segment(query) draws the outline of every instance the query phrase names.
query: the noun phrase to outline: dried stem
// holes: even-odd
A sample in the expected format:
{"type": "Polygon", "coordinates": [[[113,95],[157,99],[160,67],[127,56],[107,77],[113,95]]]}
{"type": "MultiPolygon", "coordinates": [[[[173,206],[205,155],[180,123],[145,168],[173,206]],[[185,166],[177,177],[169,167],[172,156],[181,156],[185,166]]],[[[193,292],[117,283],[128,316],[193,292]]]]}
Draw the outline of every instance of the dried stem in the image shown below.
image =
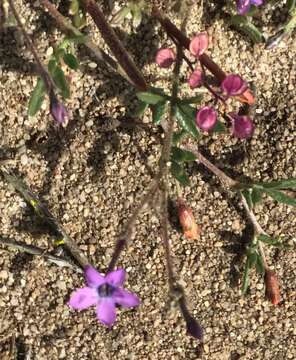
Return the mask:
{"type": "Polygon", "coordinates": [[[66,232],[62,225],[61,226],[58,222],[44,205],[40,201],[36,195],[19,179],[14,175],[8,171],[5,167],[0,168],[4,177],[8,183],[12,184],[15,189],[23,196],[27,203],[31,205],[38,216],[46,222],[59,236],[64,246],[80,265],[83,269],[84,268],[91,263],[84,254],[66,232]]]}
{"type": "Polygon", "coordinates": [[[111,26],[109,25],[99,7],[94,0],[81,0],[81,2],[85,8],[86,12],[88,12],[93,19],[106,43],[109,47],[115,57],[120,65],[126,73],[134,85],[138,90],[144,91],[148,89],[148,86],[145,79],[140,71],[124,47],[111,26]]]}
{"type": "Polygon", "coordinates": [[[58,256],[50,254],[47,253],[46,250],[36,246],[26,244],[22,242],[12,240],[4,238],[0,236],[0,244],[12,248],[19,250],[26,253],[44,258],[44,259],[61,267],[68,267],[78,272],[83,273],[82,269],[72,262],[63,257],[58,256]]]}
{"type": "Polygon", "coordinates": [[[38,68],[39,74],[42,78],[49,94],[50,93],[52,92],[54,88],[54,84],[48,72],[42,63],[36,50],[35,47],[26,30],[22,23],[17,11],[14,5],[14,1],[12,0],[8,0],[10,7],[15,18],[21,31],[25,38],[27,44],[29,48],[32,53],[38,68]]]}
{"type": "Polygon", "coordinates": [[[105,52],[94,44],[90,38],[81,32],[69,22],[67,18],[65,18],[49,0],[40,0],[41,4],[47,9],[49,13],[55,20],[58,24],[62,31],[69,35],[75,36],[83,38],[83,45],[87,47],[93,54],[96,60],[100,65],[104,66],[107,64],[115,70],[122,76],[127,79],[126,75],[118,65],[116,61],[105,52]]]}

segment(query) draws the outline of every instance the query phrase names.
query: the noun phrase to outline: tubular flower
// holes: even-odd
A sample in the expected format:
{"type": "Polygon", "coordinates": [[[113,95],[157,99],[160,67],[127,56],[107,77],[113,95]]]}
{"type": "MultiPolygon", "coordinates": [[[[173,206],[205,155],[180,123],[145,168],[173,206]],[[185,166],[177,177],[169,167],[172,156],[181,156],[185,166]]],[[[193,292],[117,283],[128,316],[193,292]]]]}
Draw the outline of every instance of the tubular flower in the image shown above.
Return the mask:
{"type": "Polygon", "coordinates": [[[191,41],[189,47],[191,54],[198,58],[200,56],[205,52],[208,47],[209,43],[209,39],[207,33],[205,32],[201,32],[203,33],[198,33],[191,41]]]}
{"type": "Polygon", "coordinates": [[[97,319],[110,328],[114,323],[116,319],[116,304],[126,308],[138,306],[140,302],[139,298],[134,294],[122,288],[122,286],[125,280],[125,269],[118,269],[109,273],[105,276],[103,276],[94,268],[90,266],[87,266],[84,271],[87,286],[76,290],[72,295],[68,303],[69,306],[77,310],[82,310],[92,306],[96,306],[97,319]]]}
{"type": "Polygon", "coordinates": [[[175,60],[176,58],[174,51],[170,48],[163,48],[158,50],[156,56],[155,60],[158,65],[162,68],[167,68],[171,66],[175,60]]]}
{"type": "Polygon", "coordinates": [[[243,15],[247,13],[250,9],[251,5],[259,6],[263,4],[264,0],[237,0],[237,9],[239,13],[239,14],[243,15]]]}
{"type": "Polygon", "coordinates": [[[212,130],[215,126],[217,121],[217,113],[215,109],[213,107],[209,106],[204,106],[197,112],[196,117],[196,124],[201,130],[208,131],[212,130]]]}

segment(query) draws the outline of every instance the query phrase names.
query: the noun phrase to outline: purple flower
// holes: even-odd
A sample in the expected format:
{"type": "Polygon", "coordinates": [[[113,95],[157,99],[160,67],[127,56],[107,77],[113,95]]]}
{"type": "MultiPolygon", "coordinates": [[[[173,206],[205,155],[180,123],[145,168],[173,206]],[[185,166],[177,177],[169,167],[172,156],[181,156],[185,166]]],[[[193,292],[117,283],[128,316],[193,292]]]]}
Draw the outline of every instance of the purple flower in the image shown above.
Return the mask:
{"type": "Polygon", "coordinates": [[[198,33],[191,41],[189,47],[191,54],[198,58],[200,56],[205,52],[208,47],[209,43],[209,41],[208,34],[205,32],[201,32],[203,33],[198,33]]]}
{"type": "Polygon", "coordinates": [[[205,106],[199,110],[196,116],[196,125],[201,129],[205,131],[209,131],[213,129],[215,127],[217,120],[217,113],[215,109],[213,107],[209,106],[205,106]]]}
{"type": "Polygon", "coordinates": [[[251,5],[259,6],[263,4],[264,0],[237,0],[237,9],[239,13],[239,14],[243,15],[247,13],[250,9],[251,5]]]}
{"type": "Polygon", "coordinates": [[[118,269],[109,273],[105,276],[103,276],[94,268],[90,266],[87,266],[84,271],[87,286],[79,289],[74,292],[69,300],[68,305],[77,310],[82,310],[94,305],[96,305],[97,319],[107,326],[111,327],[114,323],[116,319],[116,311],[115,309],[116,305],[120,305],[125,308],[138,306],[140,302],[139,298],[134,294],[122,288],[122,286],[125,280],[125,269],[118,269]]]}
{"type": "Polygon", "coordinates": [[[236,114],[233,113],[229,114],[229,115],[232,122],[232,132],[234,136],[241,139],[245,139],[251,137],[254,131],[254,125],[251,119],[247,116],[240,116],[236,114]]]}
{"type": "Polygon", "coordinates": [[[241,76],[235,74],[231,74],[226,76],[222,82],[221,86],[222,90],[226,93],[227,97],[232,96],[236,96],[240,95],[244,93],[248,87],[247,83],[241,78],[241,76]]]}
{"type": "Polygon", "coordinates": [[[162,68],[167,68],[171,66],[175,60],[176,58],[175,54],[173,50],[169,48],[163,48],[158,50],[156,56],[155,60],[158,65],[162,68]]]}
{"type": "Polygon", "coordinates": [[[199,69],[195,69],[191,74],[188,80],[189,85],[191,89],[193,89],[201,86],[203,82],[203,74],[201,70],[199,69]]]}
{"type": "Polygon", "coordinates": [[[68,112],[63,104],[58,101],[57,97],[53,94],[51,94],[50,99],[50,112],[55,121],[60,124],[63,124],[69,116],[68,112]]]}

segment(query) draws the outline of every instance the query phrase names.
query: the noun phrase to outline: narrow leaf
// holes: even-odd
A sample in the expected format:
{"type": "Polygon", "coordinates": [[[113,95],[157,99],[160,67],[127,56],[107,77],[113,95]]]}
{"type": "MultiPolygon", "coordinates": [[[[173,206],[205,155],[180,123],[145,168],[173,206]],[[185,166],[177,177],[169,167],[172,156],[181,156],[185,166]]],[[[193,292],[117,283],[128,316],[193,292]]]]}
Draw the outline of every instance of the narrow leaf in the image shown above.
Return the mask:
{"type": "Polygon", "coordinates": [[[249,282],[250,268],[250,262],[248,257],[245,264],[245,266],[244,271],[242,285],[242,289],[241,287],[242,294],[245,294],[249,286],[249,282]]]}
{"type": "Polygon", "coordinates": [[[178,163],[194,161],[196,158],[195,154],[189,151],[181,149],[177,147],[172,147],[171,158],[171,160],[178,163]]]}
{"type": "Polygon", "coordinates": [[[133,118],[136,118],[142,116],[146,110],[148,106],[149,105],[144,102],[140,101],[139,101],[138,105],[133,115],[132,114],[133,118]]]}
{"type": "Polygon", "coordinates": [[[282,192],[277,190],[265,189],[263,190],[271,197],[275,200],[281,203],[283,203],[292,206],[296,206],[296,199],[293,198],[288,196],[282,192]]]}
{"type": "Polygon", "coordinates": [[[165,113],[166,109],[166,102],[161,102],[154,105],[150,105],[150,107],[152,111],[152,115],[153,123],[158,125],[161,121],[165,113]]]}
{"type": "Polygon", "coordinates": [[[37,81],[37,83],[31,95],[28,106],[28,112],[29,116],[34,116],[38,111],[41,107],[45,97],[45,86],[43,80],[39,78],[37,81]]]}
{"type": "Polygon", "coordinates": [[[186,98],[178,100],[178,103],[181,104],[198,104],[202,101],[203,97],[202,95],[197,95],[195,96],[186,98]]]}
{"type": "Polygon", "coordinates": [[[77,70],[79,67],[79,63],[77,59],[73,54],[69,53],[65,53],[63,57],[63,59],[67,66],[74,70],[77,70]]]}
{"type": "Polygon", "coordinates": [[[184,169],[181,165],[177,163],[172,161],[171,166],[171,174],[184,186],[186,186],[190,185],[190,181],[184,169]]]}
{"type": "Polygon", "coordinates": [[[249,189],[245,190],[244,190],[241,192],[247,202],[248,205],[250,209],[253,207],[252,197],[251,194],[251,190],[249,189]]]}
{"type": "Polygon", "coordinates": [[[292,189],[296,188],[296,178],[289,178],[291,179],[286,179],[264,183],[263,182],[259,183],[255,183],[255,185],[258,185],[268,189],[292,189]]]}
{"type": "Polygon", "coordinates": [[[57,66],[53,74],[52,73],[53,79],[56,85],[61,91],[63,97],[65,98],[69,98],[70,96],[70,90],[66,79],[63,70],[59,67],[57,66]]]}
{"type": "Polygon", "coordinates": [[[178,122],[181,127],[181,128],[185,130],[195,138],[199,138],[199,133],[195,123],[195,109],[193,108],[189,105],[185,105],[177,104],[175,108],[175,115],[178,122]]]}
{"type": "Polygon", "coordinates": [[[256,267],[257,272],[260,274],[264,274],[265,272],[265,270],[263,260],[261,255],[259,254],[258,253],[257,260],[257,261],[255,265],[256,267]]]}
{"type": "Polygon", "coordinates": [[[256,187],[251,190],[251,197],[253,206],[257,205],[256,204],[261,202],[262,198],[262,191],[256,187]]]}
{"type": "Polygon", "coordinates": [[[172,142],[174,146],[178,145],[179,142],[188,134],[187,131],[183,130],[181,130],[179,131],[174,133],[173,136],[172,142]]]}
{"type": "Polygon", "coordinates": [[[138,99],[148,104],[155,105],[160,102],[162,102],[166,100],[164,96],[157,94],[149,92],[137,92],[136,96],[137,94],[138,99]]]}
{"type": "Polygon", "coordinates": [[[55,69],[56,69],[57,64],[55,59],[51,59],[50,61],[49,59],[48,66],[48,70],[51,75],[53,74],[55,69]]]}

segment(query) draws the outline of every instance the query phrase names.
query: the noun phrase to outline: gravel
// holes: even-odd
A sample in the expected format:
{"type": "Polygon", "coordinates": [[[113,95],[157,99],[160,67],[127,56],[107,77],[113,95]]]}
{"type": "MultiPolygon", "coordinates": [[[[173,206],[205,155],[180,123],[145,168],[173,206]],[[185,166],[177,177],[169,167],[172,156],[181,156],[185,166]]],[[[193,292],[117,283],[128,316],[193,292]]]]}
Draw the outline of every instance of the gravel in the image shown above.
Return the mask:
{"type": "MultiPolygon", "coordinates": [[[[83,284],[82,276],[69,269],[56,267],[43,259],[0,248],[0,357],[9,356],[11,343],[19,354],[31,354],[31,359],[195,359],[199,358],[215,360],[256,359],[295,359],[296,321],[295,309],[296,291],[296,256],[293,250],[268,250],[268,261],[280,278],[282,301],[276,308],[264,298],[263,278],[252,272],[250,289],[246,297],[241,297],[240,288],[243,260],[232,248],[241,248],[240,243],[249,231],[243,211],[238,207],[236,198],[229,198],[216,179],[200,166],[190,165],[188,169],[192,185],[182,191],[202,229],[199,241],[187,241],[174,226],[169,229],[175,268],[188,297],[188,305],[205,329],[204,351],[196,341],[186,335],[184,323],[177,309],[168,303],[167,278],[158,218],[146,208],[138,219],[134,239],[124,252],[118,265],[128,270],[127,287],[140,296],[142,303],[138,309],[118,310],[118,322],[110,331],[96,321],[94,308],[78,313],[69,309],[67,302],[72,291],[83,284]]],[[[152,125],[148,112],[143,118],[144,126],[130,126],[130,115],[136,104],[134,92],[127,84],[92,62],[82,48],[79,54],[82,65],[78,72],[71,74],[71,99],[66,103],[73,116],[66,129],[56,129],[48,112],[47,102],[37,117],[28,118],[27,105],[32,88],[36,81],[32,58],[16,28],[7,28],[0,33],[0,157],[10,160],[9,166],[17,170],[35,192],[39,194],[70,235],[98,268],[103,270],[109,262],[117,235],[155,172],[161,148],[161,130],[152,125]]],[[[267,52],[262,45],[252,46],[247,39],[227,28],[225,21],[218,16],[202,16],[200,1],[196,1],[188,19],[187,36],[205,29],[211,34],[212,42],[209,52],[226,72],[236,72],[256,85],[257,101],[254,116],[256,130],[252,139],[243,143],[227,134],[202,137],[200,144],[206,147],[217,165],[238,177],[244,176],[263,181],[296,176],[295,158],[296,44],[293,36],[277,49],[267,52]]],[[[1,236],[53,250],[51,237],[14,190],[0,178],[0,220],[1,236]]],[[[128,20],[123,26],[124,32],[119,32],[149,81],[161,76],[153,85],[168,87],[169,70],[159,71],[153,61],[155,50],[161,45],[170,43],[156,24],[145,18],[139,29],[133,33],[128,20]]],[[[29,33],[33,36],[39,54],[46,60],[61,36],[49,17],[43,14],[37,2],[15,1],[29,33]]],[[[257,219],[268,234],[292,239],[295,235],[295,210],[266,198],[256,209],[257,219]]],[[[267,9],[263,14],[264,31],[269,33],[274,25],[267,9]]],[[[188,94],[185,65],[181,70],[184,80],[183,95],[188,94]]],[[[204,5],[204,14],[210,14],[213,8],[211,1],[204,5]]],[[[94,40],[106,49],[99,35],[95,31],[94,40]]],[[[177,14],[168,13],[171,19],[180,24],[177,14]]],[[[172,199],[176,196],[172,185],[172,199]]]]}

